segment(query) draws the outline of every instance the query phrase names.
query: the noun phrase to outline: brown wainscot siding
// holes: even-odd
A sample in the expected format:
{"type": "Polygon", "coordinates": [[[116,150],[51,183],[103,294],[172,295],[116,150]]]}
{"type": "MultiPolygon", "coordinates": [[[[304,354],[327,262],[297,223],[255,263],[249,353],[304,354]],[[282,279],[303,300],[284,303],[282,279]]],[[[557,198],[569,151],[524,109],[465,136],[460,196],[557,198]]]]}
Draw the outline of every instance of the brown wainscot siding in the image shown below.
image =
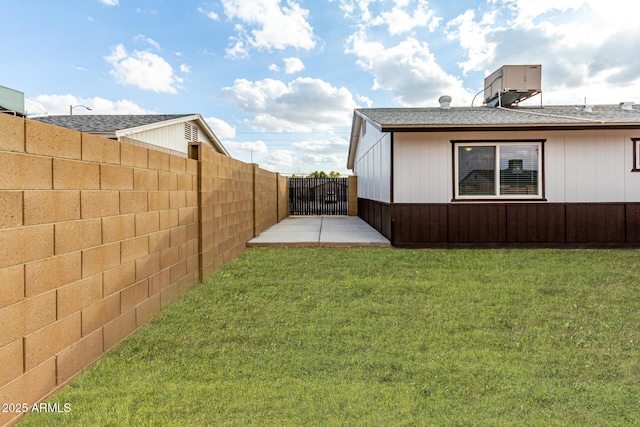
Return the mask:
{"type": "Polygon", "coordinates": [[[465,246],[594,247],[620,246],[640,247],[640,203],[509,203],[391,204],[365,199],[358,199],[358,215],[391,241],[394,246],[413,247],[465,246]]]}

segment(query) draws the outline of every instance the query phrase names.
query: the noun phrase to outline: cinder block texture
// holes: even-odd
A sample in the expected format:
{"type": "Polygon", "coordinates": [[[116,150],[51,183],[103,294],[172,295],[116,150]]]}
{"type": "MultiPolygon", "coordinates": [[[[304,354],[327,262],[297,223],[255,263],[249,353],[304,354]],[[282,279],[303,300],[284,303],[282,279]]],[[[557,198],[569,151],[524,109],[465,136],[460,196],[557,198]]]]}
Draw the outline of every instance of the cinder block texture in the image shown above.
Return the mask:
{"type": "Polygon", "coordinates": [[[120,200],[118,191],[81,191],[81,212],[82,218],[97,218],[120,214],[120,200]]]}
{"type": "Polygon", "coordinates": [[[81,133],[82,160],[99,163],[120,164],[120,142],[86,133],[81,133]]]}
{"type": "Polygon", "coordinates": [[[136,307],[136,326],[139,327],[146,323],[150,318],[154,316],[160,312],[160,296],[157,292],[155,295],[152,295],[147,299],[136,307]]]}
{"type": "Polygon", "coordinates": [[[102,235],[103,243],[110,243],[131,238],[135,236],[135,216],[132,214],[128,215],[122,215],[106,217],[102,218],[102,235]]]}
{"type": "Polygon", "coordinates": [[[348,214],[351,216],[358,216],[357,185],[357,176],[349,176],[348,179],[348,214]]]}
{"type": "Polygon", "coordinates": [[[137,238],[126,240],[121,242],[121,263],[127,263],[143,257],[149,254],[148,241],[148,236],[142,236],[137,238]]]}
{"type": "Polygon", "coordinates": [[[54,189],[100,189],[100,172],[99,165],[95,163],[57,159],[53,159],[53,185],[54,189]]]}
{"type": "Polygon", "coordinates": [[[4,229],[0,229],[0,268],[6,267],[52,256],[54,255],[54,226],[51,224],[45,225],[4,229]]]}
{"type": "Polygon", "coordinates": [[[100,165],[100,188],[110,190],[129,190],[133,189],[133,168],[123,166],[105,165],[100,165]]]}
{"type": "Polygon", "coordinates": [[[104,326],[104,350],[106,351],[112,347],[134,331],[136,327],[135,310],[131,310],[122,314],[104,326]]]}
{"type": "Polygon", "coordinates": [[[53,356],[58,352],[70,346],[81,338],[81,315],[78,311],[77,313],[55,322],[38,331],[26,336],[24,340],[25,352],[25,370],[31,369],[45,360],[53,356]]]}
{"type": "MultiPolygon", "coordinates": [[[[56,369],[55,358],[52,357],[36,367],[0,389],[0,402],[18,402],[25,403],[30,406],[51,392],[56,386],[56,369]]],[[[15,418],[16,413],[0,412],[0,425],[5,425],[15,418]]]]}
{"type": "Polygon", "coordinates": [[[135,213],[146,212],[148,209],[148,203],[147,192],[141,191],[120,191],[120,210],[122,214],[135,213]]]}
{"type": "Polygon", "coordinates": [[[22,264],[6,268],[0,268],[0,308],[16,303],[24,298],[24,266],[22,264]]]}
{"type": "Polygon", "coordinates": [[[120,264],[120,243],[118,242],[117,242],[88,249],[82,251],[82,277],[87,277],[104,271],[117,266],[120,264]]]}
{"type": "Polygon", "coordinates": [[[0,114],[0,129],[3,129],[0,133],[0,150],[25,152],[25,136],[24,123],[25,119],[7,114],[0,114]]]}
{"type": "Polygon", "coordinates": [[[0,309],[0,337],[0,347],[5,345],[30,333],[56,320],[56,293],[53,291],[35,297],[26,299],[10,306],[0,309]]]}
{"type": "Polygon", "coordinates": [[[79,310],[96,302],[102,298],[103,294],[103,277],[101,273],[59,288],[57,290],[57,318],[63,318],[79,310]]]}
{"type": "Polygon", "coordinates": [[[63,351],[58,355],[56,360],[57,366],[57,381],[58,385],[62,385],[99,357],[103,351],[103,331],[99,329],[81,339],[63,351]]]}
{"type": "Polygon", "coordinates": [[[23,339],[18,339],[0,348],[0,366],[3,366],[0,370],[0,388],[8,382],[22,374],[24,370],[23,357],[23,339]]]}
{"type": "Polygon", "coordinates": [[[108,296],[92,305],[87,307],[82,310],[82,335],[85,336],[103,326],[120,315],[120,292],[112,295],[108,296]]]}
{"type": "Polygon", "coordinates": [[[137,236],[143,235],[155,232],[160,229],[159,216],[159,212],[147,212],[143,213],[135,214],[135,231],[137,236]]]}
{"type": "Polygon", "coordinates": [[[134,284],[136,280],[136,267],[135,262],[130,262],[104,272],[104,295],[107,296],[120,291],[134,284]]]}
{"type": "Polygon", "coordinates": [[[91,247],[100,245],[102,242],[102,221],[98,218],[93,219],[67,222],[65,222],[55,224],[55,253],[58,255],[91,247]]]}
{"type": "Polygon", "coordinates": [[[120,147],[121,153],[121,164],[124,166],[130,166],[140,168],[148,168],[148,162],[149,150],[145,148],[128,143],[122,142],[120,147]]]}
{"type": "Polygon", "coordinates": [[[29,297],[49,291],[76,281],[81,278],[81,252],[74,252],[67,254],[43,259],[25,265],[25,282],[26,296],[29,297]]]}
{"type": "Polygon", "coordinates": [[[134,190],[158,190],[158,171],[153,170],[141,169],[134,169],[134,190]]]}
{"type": "Polygon", "coordinates": [[[53,157],[77,159],[81,159],[81,133],[79,132],[60,127],[54,126],[33,120],[25,120],[25,142],[26,152],[36,154],[53,157]]]}
{"type": "Polygon", "coordinates": [[[25,225],[30,225],[68,221],[80,219],[80,191],[45,191],[41,191],[26,191],[24,194],[24,221],[25,225]]]}
{"type": "Polygon", "coordinates": [[[168,171],[170,170],[170,158],[171,156],[167,153],[155,150],[149,150],[149,158],[148,156],[149,161],[148,168],[150,169],[168,171]]]}
{"type": "Polygon", "coordinates": [[[9,228],[21,226],[23,223],[23,192],[19,191],[0,191],[0,229],[5,228],[9,228]]]}
{"type": "Polygon", "coordinates": [[[52,159],[48,158],[16,153],[0,152],[0,183],[0,189],[9,190],[42,189],[52,189],[52,159]]]}

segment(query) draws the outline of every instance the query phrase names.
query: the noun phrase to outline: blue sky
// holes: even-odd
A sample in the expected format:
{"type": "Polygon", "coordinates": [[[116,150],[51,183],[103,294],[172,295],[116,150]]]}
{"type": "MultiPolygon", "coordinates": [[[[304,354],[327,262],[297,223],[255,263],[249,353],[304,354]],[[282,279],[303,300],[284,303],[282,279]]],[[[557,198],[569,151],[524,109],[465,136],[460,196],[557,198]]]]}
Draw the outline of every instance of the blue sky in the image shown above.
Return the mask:
{"type": "Polygon", "coordinates": [[[474,94],[482,89],[484,77],[504,64],[542,64],[544,104],[606,104],[640,100],[640,35],[636,24],[640,3],[621,0],[215,0],[204,1],[136,0],[33,0],[25,1],[0,1],[0,26],[3,30],[3,41],[0,45],[0,85],[25,92],[28,113],[68,114],[70,104],[91,106],[91,112],[78,107],[73,114],[200,113],[234,157],[283,174],[304,174],[317,170],[346,172],[348,141],[353,108],[365,107],[437,106],[440,94],[453,96],[452,106],[470,106],[474,94]]]}

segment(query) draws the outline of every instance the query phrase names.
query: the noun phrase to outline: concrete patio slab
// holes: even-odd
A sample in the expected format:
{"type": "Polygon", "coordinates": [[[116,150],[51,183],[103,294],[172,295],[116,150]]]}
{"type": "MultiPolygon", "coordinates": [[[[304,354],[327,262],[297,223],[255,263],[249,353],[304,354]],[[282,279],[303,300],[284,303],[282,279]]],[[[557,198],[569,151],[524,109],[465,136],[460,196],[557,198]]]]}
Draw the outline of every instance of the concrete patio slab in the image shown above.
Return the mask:
{"type": "Polygon", "coordinates": [[[247,243],[247,246],[255,247],[264,246],[299,247],[312,246],[337,246],[346,247],[377,246],[384,247],[389,246],[391,242],[359,217],[349,216],[291,216],[265,230],[247,243]]]}

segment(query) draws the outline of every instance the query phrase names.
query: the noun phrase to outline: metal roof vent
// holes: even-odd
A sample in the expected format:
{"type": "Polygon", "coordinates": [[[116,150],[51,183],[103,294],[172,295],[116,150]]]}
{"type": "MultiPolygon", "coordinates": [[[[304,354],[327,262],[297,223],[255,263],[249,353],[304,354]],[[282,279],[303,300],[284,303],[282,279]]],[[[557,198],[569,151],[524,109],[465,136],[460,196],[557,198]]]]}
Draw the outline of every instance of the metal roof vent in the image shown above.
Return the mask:
{"type": "Polygon", "coordinates": [[[439,105],[440,103],[440,108],[444,109],[448,109],[450,108],[450,104],[452,100],[452,97],[447,95],[443,95],[438,99],[439,105]]]}
{"type": "Polygon", "coordinates": [[[582,108],[583,112],[587,112],[589,113],[593,112],[593,106],[591,105],[584,105],[582,108]]]}
{"type": "Polygon", "coordinates": [[[621,102],[619,105],[622,110],[629,111],[633,110],[634,102],[621,102]]]}

